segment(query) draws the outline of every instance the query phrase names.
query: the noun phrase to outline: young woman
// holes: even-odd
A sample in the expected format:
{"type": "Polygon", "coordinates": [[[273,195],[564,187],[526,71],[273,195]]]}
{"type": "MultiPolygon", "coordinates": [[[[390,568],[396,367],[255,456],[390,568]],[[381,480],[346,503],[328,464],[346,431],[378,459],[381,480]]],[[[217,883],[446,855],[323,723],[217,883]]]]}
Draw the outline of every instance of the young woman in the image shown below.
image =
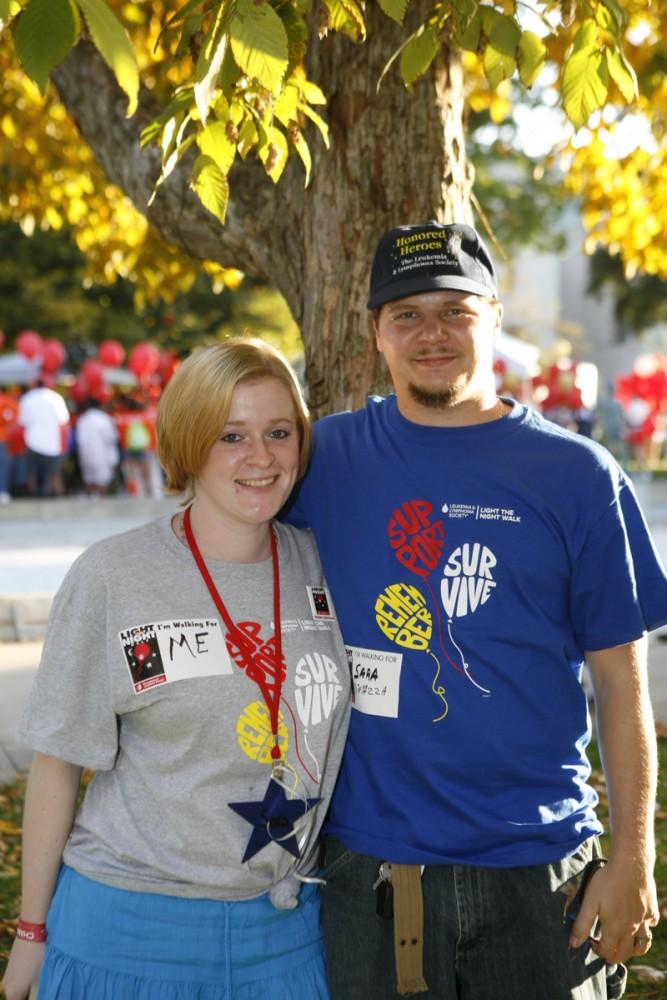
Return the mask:
{"type": "Polygon", "coordinates": [[[39,1000],[324,1000],[327,996],[320,932],[316,864],[317,840],[338,768],[349,715],[349,678],[343,645],[311,535],[272,521],[307,464],[310,436],[308,417],[295,376],[281,355],[261,341],[236,338],[195,353],[181,365],[165,390],[158,415],[158,448],[170,492],[185,494],[185,510],[91,546],[73,565],[55,600],[41,663],[23,725],[36,751],[25,796],[23,906],[4,984],[7,1000],[24,1000],[39,977],[39,1000]],[[81,806],[76,808],[82,767],[95,771],[81,806]]]}

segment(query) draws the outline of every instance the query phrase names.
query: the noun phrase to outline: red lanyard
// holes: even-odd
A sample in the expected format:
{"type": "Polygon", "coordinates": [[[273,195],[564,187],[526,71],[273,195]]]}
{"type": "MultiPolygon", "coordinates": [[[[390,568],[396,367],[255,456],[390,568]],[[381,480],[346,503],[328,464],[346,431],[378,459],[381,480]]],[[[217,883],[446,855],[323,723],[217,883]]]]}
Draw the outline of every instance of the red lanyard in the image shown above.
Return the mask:
{"type": "Polygon", "coordinates": [[[249,678],[259,686],[269,711],[274,744],[270,756],[275,760],[280,759],[281,751],[278,742],[278,716],[282,685],[282,642],[281,631],[279,567],[275,532],[270,527],[270,536],[273,572],[274,638],[274,654],[275,684],[272,689],[267,682],[265,673],[260,666],[256,665],[253,654],[254,646],[232,620],[206,566],[193,534],[190,521],[190,506],[184,511],[183,524],[187,541],[200,573],[228,630],[228,637],[238,648],[249,678]]]}

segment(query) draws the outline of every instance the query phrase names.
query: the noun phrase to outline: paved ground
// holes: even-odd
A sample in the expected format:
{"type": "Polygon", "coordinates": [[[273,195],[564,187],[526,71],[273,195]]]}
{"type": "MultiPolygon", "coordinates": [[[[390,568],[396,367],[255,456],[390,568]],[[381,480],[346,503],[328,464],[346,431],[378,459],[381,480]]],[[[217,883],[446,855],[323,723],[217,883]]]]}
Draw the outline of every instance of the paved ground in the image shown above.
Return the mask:
{"type": "MultiPolygon", "coordinates": [[[[177,502],[116,498],[99,500],[71,499],[44,501],[16,501],[0,508],[0,785],[12,780],[16,770],[26,768],[31,753],[17,738],[16,729],[41,653],[41,642],[51,599],[74,558],[95,540],[128,529],[176,508],[177,502]]],[[[659,552],[667,565],[667,482],[637,484],[638,492],[659,552]]],[[[657,720],[667,727],[667,633],[666,629],[662,636],[651,637],[651,693],[657,720]]]]}
{"type": "Polygon", "coordinates": [[[93,541],[131,528],[178,507],[177,501],[134,500],[124,498],[94,499],[79,498],[44,501],[15,501],[0,508],[0,785],[11,781],[16,771],[27,767],[31,754],[19,739],[15,731],[41,654],[42,640],[52,597],[74,559],[93,541]]]}

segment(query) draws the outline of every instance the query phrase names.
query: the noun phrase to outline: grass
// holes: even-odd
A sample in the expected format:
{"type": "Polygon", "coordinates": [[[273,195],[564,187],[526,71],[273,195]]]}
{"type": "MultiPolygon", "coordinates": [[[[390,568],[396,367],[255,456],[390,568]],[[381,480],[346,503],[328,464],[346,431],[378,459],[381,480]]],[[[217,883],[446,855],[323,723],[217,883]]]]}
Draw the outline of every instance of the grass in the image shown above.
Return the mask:
{"type": "MultiPolygon", "coordinates": [[[[628,987],[625,996],[626,1000],[661,1000],[667,993],[667,979],[660,983],[652,983],[644,980],[649,977],[651,969],[667,973],[667,782],[663,779],[667,771],[667,727],[659,732],[658,745],[662,780],[659,785],[656,819],[657,851],[656,878],[660,902],[661,922],[654,931],[653,945],[648,955],[631,963],[628,987]],[[649,972],[640,972],[641,967],[648,967],[649,972]]],[[[21,822],[25,777],[20,777],[14,784],[0,789],[0,969],[4,970],[13,939],[20,898],[21,822]]],[[[601,802],[599,815],[603,823],[607,826],[607,801],[602,771],[596,746],[592,743],[590,753],[593,770],[592,781],[599,793],[601,802]]],[[[609,849],[605,839],[602,847],[609,849]]]]}

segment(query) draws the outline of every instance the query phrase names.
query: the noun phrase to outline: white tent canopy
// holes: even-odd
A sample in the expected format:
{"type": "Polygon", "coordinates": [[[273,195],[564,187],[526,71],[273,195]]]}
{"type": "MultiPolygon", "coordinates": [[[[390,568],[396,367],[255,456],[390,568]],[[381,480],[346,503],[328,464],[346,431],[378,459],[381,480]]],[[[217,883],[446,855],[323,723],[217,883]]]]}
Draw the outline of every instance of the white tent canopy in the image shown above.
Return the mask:
{"type": "Polygon", "coordinates": [[[41,369],[41,359],[30,360],[20,353],[11,353],[0,356],[0,385],[29,385],[37,378],[41,369]]]}
{"type": "Polygon", "coordinates": [[[531,378],[539,373],[539,361],[540,349],[535,346],[503,332],[497,335],[494,347],[495,357],[503,360],[506,364],[508,373],[523,378],[531,378]]]}

